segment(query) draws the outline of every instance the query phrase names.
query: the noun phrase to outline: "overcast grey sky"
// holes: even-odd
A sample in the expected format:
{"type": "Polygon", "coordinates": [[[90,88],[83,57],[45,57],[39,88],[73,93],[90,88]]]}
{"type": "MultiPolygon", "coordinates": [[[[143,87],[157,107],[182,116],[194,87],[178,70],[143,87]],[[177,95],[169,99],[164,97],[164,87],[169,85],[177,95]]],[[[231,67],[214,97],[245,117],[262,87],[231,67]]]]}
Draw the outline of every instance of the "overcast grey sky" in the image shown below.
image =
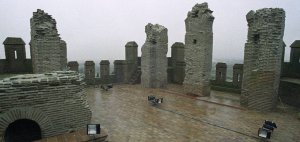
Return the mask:
{"type": "MultiPolygon", "coordinates": [[[[0,0],[0,41],[3,42],[6,37],[21,37],[26,43],[27,58],[29,58],[30,24],[30,20],[32,13],[38,9],[42,9],[53,17],[57,22],[57,28],[61,38],[67,42],[68,54],[68,60],[93,60],[98,61],[104,59],[125,59],[125,44],[129,41],[136,41],[139,46],[139,55],[146,36],[144,28],[147,23],[160,24],[168,28],[169,47],[168,56],[170,56],[170,46],[175,42],[184,42],[185,30],[185,26],[184,21],[188,13],[196,3],[206,2],[202,0],[0,0]]],[[[213,28],[214,35],[213,58],[216,59],[243,59],[243,53],[247,35],[247,24],[245,16],[249,11],[267,7],[268,8],[284,8],[286,12],[286,20],[284,40],[288,46],[286,50],[286,59],[289,59],[289,46],[295,40],[300,38],[300,0],[206,0],[215,17],[213,28]]],[[[0,58],[5,58],[4,53],[4,46],[2,45],[0,49],[0,58]]]]}

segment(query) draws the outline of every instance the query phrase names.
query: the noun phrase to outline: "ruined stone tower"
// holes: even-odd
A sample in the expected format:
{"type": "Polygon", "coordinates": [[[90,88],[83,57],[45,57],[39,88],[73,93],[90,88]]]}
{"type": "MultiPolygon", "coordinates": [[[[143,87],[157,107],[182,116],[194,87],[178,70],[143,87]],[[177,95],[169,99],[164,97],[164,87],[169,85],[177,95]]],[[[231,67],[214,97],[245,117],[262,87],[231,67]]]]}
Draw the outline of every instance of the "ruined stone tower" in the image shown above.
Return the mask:
{"type": "Polygon", "coordinates": [[[166,55],[168,50],[168,43],[167,28],[157,24],[155,25],[148,23],[145,28],[145,31],[147,35],[146,41],[142,47],[141,68],[142,72],[141,79],[141,83],[143,87],[150,88],[161,88],[166,87],[167,83],[167,59],[166,55]]]}
{"type": "Polygon", "coordinates": [[[283,43],[283,39],[285,23],[285,13],[283,9],[277,8],[266,8],[255,11],[250,11],[246,16],[248,24],[248,37],[247,41],[245,45],[244,56],[244,65],[242,89],[241,100],[241,105],[252,109],[261,110],[270,110],[275,107],[277,100],[279,81],[280,77],[281,63],[283,43]]]}
{"type": "Polygon", "coordinates": [[[185,20],[186,29],[185,42],[185,54],[184,58],[186,63],[184,85],[184,90],[186,93],[190,93],[198,95],[202,95],[206,96],[210,95],[210,74],[212,66],[212,60],[213,40],[213,36],[212,27],[214,19],[212,12],[208,7],[208,3],[204,3],[200,4],[196,4],[191,11],[189,11],[186,19],[185,20]]]}
{"type": "Polygon", "coordinates": [[[53,71],[63,70],[66,68],[67,64],[67,56],[66,45],[65,41],[61,40],[57,31],[55,18],[54,20],[51,15],[49,15],[42,10],[38,9],[37,12],[33,12],[33,16],[30,20],[31,30],[31,39],[30,43],[31,55],[32,59],[33,73],[43,73],[53,71]]]}

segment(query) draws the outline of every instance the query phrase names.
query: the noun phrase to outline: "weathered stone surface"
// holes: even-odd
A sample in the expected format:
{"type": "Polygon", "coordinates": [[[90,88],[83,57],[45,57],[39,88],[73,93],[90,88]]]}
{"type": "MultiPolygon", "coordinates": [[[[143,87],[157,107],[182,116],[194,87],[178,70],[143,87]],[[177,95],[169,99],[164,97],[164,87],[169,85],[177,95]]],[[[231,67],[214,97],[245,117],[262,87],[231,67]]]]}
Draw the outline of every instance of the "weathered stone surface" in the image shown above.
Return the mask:
{"type": "Polygon", "coordinates": [[[224,84],[226,82],[227,72],[227,64],[225,63],[217,63],[216,66],[216,83],[220,84],[224,84]]]}
{"type": "Polygon", "coordinates": [[[100,63],[100,75],[101,81],[103,84],[107,84],[110,83],[110,64],[109,60],[102,60],[100,63]]]}
{"type": "Polygon", "coordinates": [[[171,56],[172,64],[171,62],[172,72],[172,77],[171,81],[174,83],[181,84],[183,83],[185,75],[185,70],[184,53],[184,44],[181,42],[175,42],[171,47],[171,56]]]}
{"type": "Polygon", "coordinates": [[[197,4],[193,7],[192,11],[188,12],[188,15],[185,21],[186,28],[185,43],[185,55],[184,57],[186,65],[185,70],[184,89],[186,93],[190,93],[198,95],[206,96],[210,95],[210,75],[212,64],[213,35],[212,28],[214,18],[211,13],[213,12],[208,8],[208,3],[204,3],[200,4],[197,4]]]}
{"type": "Polygon", "coordinates": [[[30,59],[26,59],[26,57],[25,42],[21,39],[23,38],[13,37],[7,37],[3,43],[4,44],[5,54],[6,59],[0,59],[0,73],[32,73],[32,64],[30,59]]]}
{"type": "Polygon", "coordinates": [[[51,15],[49,15],[42,10],[38,9],[37,12],[33,12],[33,16],[30,20],[31,30],[31,38],[30,45],[32,61],[33,71],[35,73],[43,73],[51,71],[65,70],[67,65],[66,47],[66,43],[60,38],[58,33],[57,31],[55,18],[54,20],[51,15]]]}
{"type": "Polygon", "coordinates": [[[240,88],[241,88],[242,84],[243,76],[243,64],[234,64],[233,69],[233,82],[232,80],[233,86],[240,88]]]}
{"type": "Polygon", "coordinates": [[[283,39],[285,23],[285,13],[283,9],[277,8],[265,8],[255,11],[250,11],[246,16],[248,24],[248,39],[245,45],[244,60],[243,82],[242,87],[241,101],[241,105],[252,109],[261,110],[270,110],[274,108],[276,104],[278,97],[278,91],[280,75],[283,43],[283,39]]]}
{"type": "Polygon", "coordinates": [[[146,41],[142,47],[141,68],[142,72],[141,79],[141,83],[143,87],[150,88],[161,88],[166,87],[167,83],[167,59],[166,55],[168,50],[168,43],[167,28],[157,24],[155,25],[148,23],[145,28],[145,31],[147,35],[146,41]]]}
{"type": "Polygon", "coordinates": [[[95,65],[94,61],[86,61],[84,65],[84,67],[85,81],[88,85],[92,85],[95,84],[95,65]]]}
{"type": "Polygon", "coordinates": [[[68,62],[68,65],[67,65],[69,69],[69,70],[78,72],[79,70],[79,65],[77,61],[72,61],[68,62]]]}
{"type": "Polygon", "coordinates": [[[137,73],[138,61],[138,46],[136,42],[135,41],[131,41],[129,42],[125,45],[126,50],[125,48],[125,50],[127,66],[127,70],[126,72],[127,74],[125,79],[124,77],[124,82],[127,83],[128,83],[134,78],[136,73],[137,73]]]}
{"type": "Polygon", "coordinates": [[[125,60],[116,60],[114,61],[114,65],[115,81],[117,83],[124,83],[126,78],[127,78],[127,61],[125,60]]]}
{"type": "Polygon", "coordinates": [[[40,126],[42,133],[42,137],[47,137],[64,133],[72,129],[84,128],[88,122],[89,124],[91,117],[91,111],[87,102],[83,84],[83,77],[73,71],[58,71],[44,74],[30,74],[11,77],[0,81],[0,137],[4,136],[6,128],[13,122],[20,119],[29,119],[35,121],[40,126]]]}

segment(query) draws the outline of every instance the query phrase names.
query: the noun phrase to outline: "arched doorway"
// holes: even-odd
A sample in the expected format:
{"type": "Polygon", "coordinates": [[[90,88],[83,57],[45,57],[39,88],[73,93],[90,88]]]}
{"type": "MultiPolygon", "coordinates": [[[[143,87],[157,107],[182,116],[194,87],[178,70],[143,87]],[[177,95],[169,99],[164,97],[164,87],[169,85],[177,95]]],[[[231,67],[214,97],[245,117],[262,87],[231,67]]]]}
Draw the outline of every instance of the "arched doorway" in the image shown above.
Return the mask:
{"type": "Polygon", "coordinates": [[[5,142],[30,142],[34,140],[38,140],[41,139],[41,130],[39,125],[35,121],[27,119],[20,119],[10,123],[5,132],[5,142]]]}

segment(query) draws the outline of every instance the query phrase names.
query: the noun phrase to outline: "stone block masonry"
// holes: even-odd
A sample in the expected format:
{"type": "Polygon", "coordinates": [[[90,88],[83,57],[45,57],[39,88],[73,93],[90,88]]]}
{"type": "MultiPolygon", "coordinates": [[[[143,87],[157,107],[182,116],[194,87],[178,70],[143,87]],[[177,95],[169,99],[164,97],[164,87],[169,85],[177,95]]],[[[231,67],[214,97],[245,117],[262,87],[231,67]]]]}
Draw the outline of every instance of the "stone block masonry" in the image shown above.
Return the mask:
{"type": "Polygon", "coordinates": [[[278,98],[278,88],[279,86],[282,57],[283,47],[283,39],[285,23],[285,11],[280,8],[266,8],[255,11],[250,11],[246,16],[248,24],[248,37],[247,42],[245,45],[244,55],[243,78],[241,98],[241,105],[248,108],[257,110],[261,110],[265,111],[273,109],[276,105],[278,98]]]}
{"type": "Polygon", "coordinates": [[[213,38],[212,26],[214,19],[212,12],[208,7],[208,3],[203,3],[201,4],[196,4],[188,14],[185,20],[186,29],[185,42],[185,55],[184,57],[186,65],[185,70],[185,76],[183,84],[184,86],[184,90],[186,93],[190,93],[201,96],[206,96],[210,95],[210,76],[212,65],[213,38]]]}
{"type": "Polygon", "coordinates": [[[33,16],[30,20],[31,30],[31,38],[30,45],[31,55],[32,59],[33,73],[44,73],[53,71],[57,71],[66,69],[67,65],[67,56],[66,43],[60,38],[56,27],[56,23],[55,19],[53,19],[51,15],[49,15],[42,10],[38,9],[37,12],[33,12],[33,16]]]}
{"type": "Polygon", "coordinates": [[[162,88],[166,87],[167,83],[167,71],[168,63],[166,53],[167,55],[168,47],[168,43],[167,28],[157,24],[155,25],[149,23],[149,24],[146,25],[145,30],[147,36],[146,41],[142,47],[141,66],[142,75],[141,76],[141,85],[146,88],[162,88]]]}
{"type": "Polygon", "coordinates": [[[4,79],[0,81],[0,142],[3,137],[8,126],[15,121],[21,119],[29,119],[34,121],[41,127],[41,133],[43,138],[60,134],[73,130],[85,127],[87,123],[90,123],[91,117],[91,111],[87,101],[83,83],[83,77],[74,71],[58,71],[56,72],[41,74],[33,74],[21,75],[4,79]]]}

